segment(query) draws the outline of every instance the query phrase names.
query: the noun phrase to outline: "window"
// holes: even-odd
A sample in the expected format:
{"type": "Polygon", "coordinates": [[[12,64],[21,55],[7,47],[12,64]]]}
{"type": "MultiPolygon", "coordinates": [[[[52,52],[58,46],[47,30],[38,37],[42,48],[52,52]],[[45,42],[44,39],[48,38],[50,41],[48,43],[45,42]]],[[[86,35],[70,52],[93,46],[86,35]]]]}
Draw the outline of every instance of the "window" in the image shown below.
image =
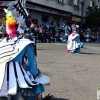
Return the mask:
{"type": "Polygon", "coordinates": [[[74,10],[79,10],[79,0],[74,0],[74,10]]]}
{"type": "Polygon", "coordinates": [[[66,4],[66,0],[62,0],[62,4],[66,4]]]}
{"type": "Polygon", "coordinates": [[[95,6],[95,2],[91,1],[90,2],[90,7],[91,7],[95,6]]]}
{"type": "Polygon", "coordinates": [[[74,2],[74,0],[68,0],[68,4],[73,6],[74,2]]]}
{"type": "Polygon", "coordinates": [[[78,4],[79,0],[74,0],[74,5],[78,6],[78,4]]]}
{"type": "Polygon", "coordinates": [[[58,0],[58,2],[62,2],[62,0],[58,0]]]}

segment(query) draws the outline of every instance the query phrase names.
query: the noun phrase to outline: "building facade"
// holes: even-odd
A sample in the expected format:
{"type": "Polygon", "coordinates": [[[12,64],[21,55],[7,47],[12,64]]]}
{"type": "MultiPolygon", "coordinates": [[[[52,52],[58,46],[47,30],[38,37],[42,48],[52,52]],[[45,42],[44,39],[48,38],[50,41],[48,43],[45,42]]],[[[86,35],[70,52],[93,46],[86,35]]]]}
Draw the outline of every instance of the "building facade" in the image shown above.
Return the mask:
{"type": "MultiPolygon", "coordinates": [[[[28,10],[31,16],[33,23],[40,24],[44,21],[48,21],[49,22],[53,19],[55,19],[58,24],[61,24],[63,20],[65,20],[69,23],[75,23],[79,24],[81,20],[82,13],[82,9],[81,0],[26,0],[27,2],[26,7],[28,10]]],[[[100,6],[100,0],[83,0],[85,1],[83,11],[83,17],[85,17],[85,13],[86,9],[88,6],[92,6],[95,5],[100,6]]],[[[5,5],[10,1],[0,1],[0,18],[2,18],[4,12],[3,9],[7,7],[5,5]]],[[[85,24],[85,19],[84,22],[85,24]]]]}
{"type": "Polygon", "coordinates": [[[80,14],[81,16],[80,9],[77,1],[77,3],[71,1],[73,1],[74,0],[67,1],[69,0],[27,0],[27,6],[26,6],[30,11],[31,15],[33,19],[34,20],[38,19],[38,23],[40,23],[43,21],[41,20],[49,21],[49,22],[53,19],[55,19],[58,24],[59,24],[64,20],[65,20],[69,23],[75,23],[73,22],[78,23],[81,21],[81,17],[80,14]],[[74,7],[74,3],[77,5],[75,6],[74,7]]]}
{"type": "MultiPolygon", "coordinates": [[[[82,13],[82,9],[81,0],[27,0],[27,5],[25,6],[29,9],[31,16],[35,22],[40,23],[43,21],[41,20],[49,21],[49,23],[51,19],[52,21],[53,17],[59,24],[64,20],[67,20],[68,23],[75,23],[79,24],[81,20],[82,13]]],[[[84,4],[83,13],[83,17],[85,17],[85,13],[86,9],[88,6],[92,6],[95,5],[100,6],[100,0],[82,0],[85,1],[84,4]]],[[[84,18],[83,23],[85,23],[85,19],[84,18]]]]}

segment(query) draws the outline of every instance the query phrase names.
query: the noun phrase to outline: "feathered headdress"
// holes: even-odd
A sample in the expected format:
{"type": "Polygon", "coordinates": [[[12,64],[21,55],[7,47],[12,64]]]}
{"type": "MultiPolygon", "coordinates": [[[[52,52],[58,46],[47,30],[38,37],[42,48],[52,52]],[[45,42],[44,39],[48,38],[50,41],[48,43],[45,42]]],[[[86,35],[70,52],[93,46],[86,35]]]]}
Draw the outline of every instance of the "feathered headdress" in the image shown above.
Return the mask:
{"type": "Polygon", "coordinates": [[[11,11],[8,11],[6,15],[6,31],[9,35],[11,39],[12,38],[16,36],[17,36],[16,32],[18,25],[16,20],[13,15],[11,11]]]}
{"type": "Polygon", "coordinates": [[[25,5],[26,1],[25,3],[26,0],[22,0],[22,2],[24,2],[24,6],[23,3],[21,3],[20,0],[16,1],[14,1],[9,3],[8,5],[7,3],[8,8],[3,10],[6,12],[6,29],[7,33],[11,36],[11,39],[16,33],[17,30],[19,34],[25,33],[24,32],[25,30],[30,27],[29,22],[28,13],[26,9],[25,10],[25,5]]]}

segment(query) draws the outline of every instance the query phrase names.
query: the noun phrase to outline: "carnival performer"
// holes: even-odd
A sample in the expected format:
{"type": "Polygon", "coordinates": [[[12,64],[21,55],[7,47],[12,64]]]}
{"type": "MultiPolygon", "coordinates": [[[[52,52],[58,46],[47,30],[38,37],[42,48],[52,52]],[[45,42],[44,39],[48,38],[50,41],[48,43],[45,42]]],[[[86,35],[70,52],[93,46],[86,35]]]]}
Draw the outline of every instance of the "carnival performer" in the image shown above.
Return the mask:
{"type": "MultiPolygon", "coordinates": [[[[30,89],[24,89],[23,91],[23,95],[24,95],[26,99],[31,100],[31,99],[34,100],[42,100],[42,92],[44,92],[44,88],[42,84],[38,84],[40,85],[36,85],[30,89]],[[40,88],[41,89],[41,93],[40,90],[37,90],[40,88]],[[33,99],[34,98],[36,99],[33,99]]],[[[35,42],[32,36],[30,31],[28,30],[29,31],[25,31],[25,33],[23,34],[23,38],[24,37],[30,40],[35,42]]],[[[25,63],[26,65],[24,66],[28,66],[29,65],[28,60],[26,55],[24,55],[23,58],[23,67],[25,63]]],[[[33,51],[35,55],[36,56],[37,56],[36,43],[33,44],[34,48],[33,51]]],[[[27,70],[27,69],[26,68],[26,70],[27,70]]],[[[38,68],[38,70],[39,70],[39,69],[38,68]]],[[[40,73],[41,73],[41,72],[40,71],[40,73]]],[[[16,98],[16,100],[17,100],[17,99],[16,98]]]]}
{"type": "Polygon", "coordinates": [[[80,49],[83,45],[80,41],[80,37],[77,30],[79,27],[78,25],[73,24],[71,25],[72,33],[68,36],[67,47],[66,52],[71,52],[77,54],[81,54],[81,50],[80,49]]]}
{"type": "MultiPolygon", "coordinates": [[[[33,47],[34,42],[24,38],[23,37],[22,35],[28,27],[29,28],[27,21],[26,16],[21,13],[21,15],[20,12],[21,9],[21,12],[22,12],[22,9],[18,6],[17,10],[15,6],[16,5],[21,2],[19,1],[14,1],[16,2],[11,2],[7,9],[5,9],[6,15],[6,33],[8,34],[7,38],[2,39],[2,40],[0,43],[0,80],[0,96],[2,99],[3,100],[7,100],[8,97],[14,95],[16,95],[14,99],[17,100],[23,100],[21,94],[23,92],[18,90],[23,89],[32,89],[33,94],[37,95],[36,100],[40,100],[39,96],[41,96],[37,94],[40,94],[45,91],[43,85],[49,84],[50,83],[50,79],[42,73],[41,72],[38,68],[36,60],[36,56],[34,52],[34,45],[33,47]],[[24,67],[23,65],[22,60],[24,56],[25,54],[27,57],[27,62],[24,67]],[[18,11],[18,7],[20,9],[18,11]],[[20,93],[20,94],[17,93],[21,92],[20,93]]],[[[27,13],[26,10],[24,10],[23,11],[25,11],[24,14],[27,13]]]]}

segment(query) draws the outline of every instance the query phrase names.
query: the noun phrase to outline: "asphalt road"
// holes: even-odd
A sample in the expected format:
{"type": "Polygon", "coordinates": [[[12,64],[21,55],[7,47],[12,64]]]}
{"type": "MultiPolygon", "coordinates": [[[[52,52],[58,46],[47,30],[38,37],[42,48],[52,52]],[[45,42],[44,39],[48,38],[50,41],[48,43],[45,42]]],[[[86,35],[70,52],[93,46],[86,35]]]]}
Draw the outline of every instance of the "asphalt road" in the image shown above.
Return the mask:
{"type": "Polygon", "coordinates": [[[100,43],[85,43],[84,48],[81,48],[82,54],[78,54],[66,53],[66,44],[64,43],[37,43],[37,61],[39,69],[46,75],[50,77],[51,83],[50,85],[44,87],[46,91],[43,93],[43,97],[50,93],[50,94],[55,96],[55,99],[53,100],[97,100],[97,88],[100,87],[100,43]]]}

